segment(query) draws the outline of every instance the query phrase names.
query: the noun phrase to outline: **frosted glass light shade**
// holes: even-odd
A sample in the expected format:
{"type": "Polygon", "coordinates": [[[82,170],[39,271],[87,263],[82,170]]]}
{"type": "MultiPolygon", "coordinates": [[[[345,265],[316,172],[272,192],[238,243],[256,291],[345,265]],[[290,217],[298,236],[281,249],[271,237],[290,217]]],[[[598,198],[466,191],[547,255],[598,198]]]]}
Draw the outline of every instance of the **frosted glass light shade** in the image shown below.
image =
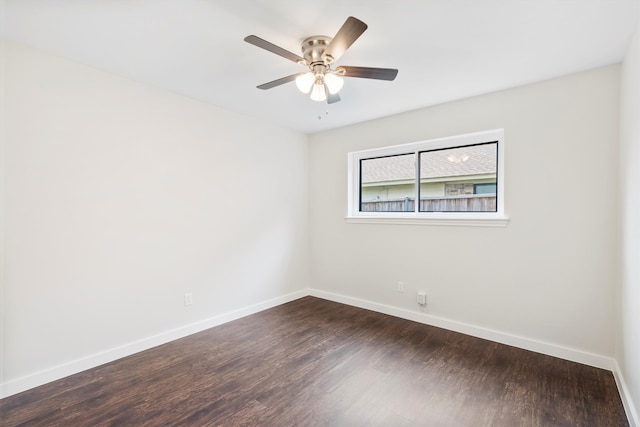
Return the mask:
{"type": "Polygon", "coordinates": [[[324,101],[328,98],[327,97],[325,89],[325,85],[322,82],[318,83],[316,82],[313,86],[311,93],[310,98],[315,101],[324,101]]]}
{"type": "Polygon", "coordinates": [[[315,81],[315,75],[311,72],[307,72],[307,73],[297,76],[295,80],[297,86],[300,91],[304,93],[309,93],[315,81]]]}
{"type": "Polygon", "coordinates": [[[327,73],[324,77],[324,81],[330,94],[335,94],[339,92],[343,86],[344,80],[340,77],[332,73],[327,73]]]}

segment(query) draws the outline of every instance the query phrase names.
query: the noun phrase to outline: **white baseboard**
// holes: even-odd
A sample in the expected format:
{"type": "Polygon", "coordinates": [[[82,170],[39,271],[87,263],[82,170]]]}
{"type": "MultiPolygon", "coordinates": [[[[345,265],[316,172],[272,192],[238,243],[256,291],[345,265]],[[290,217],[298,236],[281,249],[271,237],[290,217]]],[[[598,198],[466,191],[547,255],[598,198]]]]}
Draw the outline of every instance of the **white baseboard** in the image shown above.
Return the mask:
{"type": "Polygon", "coordinates": [[[307,289],[249,306],[164,332],[85,357],[0,384],[0,398],[7,397],[21,392],[101,365],[169,342],[267,309],[310,295],[307,289]]]}
{"type": "Polygon", "coordinates": [[[615,369],[615,359],[582,351],[530,339],[502,332],[484,328],[435,316],[403,309],[369,301],[328,292],[311,289],[309,295],[378,312],[421,323],[508,345],[567,360],[612,371],[615,369]]]}
{"type": "Polygon", "coordinates": [[[627,417],[629,421],[630,427],[640,427],[640,417],[637,409],[634,404],[623,376],[621,373],[621,370],[616,360],[615,364],[615,368],[613,372],[617,387],[620,393],[621,398],[627,417]]]}

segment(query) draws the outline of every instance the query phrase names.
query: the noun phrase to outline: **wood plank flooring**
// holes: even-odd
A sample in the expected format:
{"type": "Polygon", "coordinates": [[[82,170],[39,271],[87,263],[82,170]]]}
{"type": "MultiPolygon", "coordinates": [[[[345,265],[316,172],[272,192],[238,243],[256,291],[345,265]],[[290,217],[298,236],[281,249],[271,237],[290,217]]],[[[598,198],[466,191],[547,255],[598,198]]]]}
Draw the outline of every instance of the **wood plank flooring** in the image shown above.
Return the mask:
{"type": "Polygon", "coordinates": [[[0,426],[395,426],[584,426],[608,427],[628,425],[612,373],[602,370],[373,312],[309,297],[258,313],[4,399],[0,401],[0,426]]]}

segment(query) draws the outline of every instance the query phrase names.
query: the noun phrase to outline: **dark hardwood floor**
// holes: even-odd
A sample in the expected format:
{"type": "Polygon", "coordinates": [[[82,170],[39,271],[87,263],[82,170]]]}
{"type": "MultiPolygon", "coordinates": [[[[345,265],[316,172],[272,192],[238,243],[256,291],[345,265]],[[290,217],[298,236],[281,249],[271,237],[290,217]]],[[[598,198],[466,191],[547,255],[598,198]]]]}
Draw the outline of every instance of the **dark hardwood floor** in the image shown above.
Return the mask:
{"type": "Polygon", "coordinates": [[[611,372],[547,356],[425,325],[312,297],[305,298],[258,313],[7,398],[0,401],[0,425],[5,426],[431,426],[628,426],[617,389],[611,372]]]}

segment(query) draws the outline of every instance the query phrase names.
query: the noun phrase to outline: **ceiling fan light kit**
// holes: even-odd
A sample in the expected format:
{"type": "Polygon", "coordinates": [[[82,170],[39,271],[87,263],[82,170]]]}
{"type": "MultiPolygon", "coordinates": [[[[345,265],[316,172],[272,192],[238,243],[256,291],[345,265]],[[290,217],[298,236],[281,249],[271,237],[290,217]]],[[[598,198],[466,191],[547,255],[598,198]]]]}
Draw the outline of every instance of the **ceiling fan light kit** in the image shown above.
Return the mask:
{"type": "Polygon", "coordinates": [[[247,36],[244,40],[249,43],[269,51],[308,68],[307,72],[291,75],[257,86],[258,89],[266,90],[295,80],[297,88],[305,94],[310,94],[310,98],[315,101],[326,101],[331,104],[340,100],[339,92],[345,83],[342,77],[364,78],[393,81],[399,71],[395,69],[343,66],[339,66],[333,69],[332,64],[341,57],[344,53],[367,28],[365,23],[353,17],[349,17],[338,31],[334,38],[323,36],[314,36],[306,38],[301,45],[302,56],[299,56],[254,35],[247,36]]]}

